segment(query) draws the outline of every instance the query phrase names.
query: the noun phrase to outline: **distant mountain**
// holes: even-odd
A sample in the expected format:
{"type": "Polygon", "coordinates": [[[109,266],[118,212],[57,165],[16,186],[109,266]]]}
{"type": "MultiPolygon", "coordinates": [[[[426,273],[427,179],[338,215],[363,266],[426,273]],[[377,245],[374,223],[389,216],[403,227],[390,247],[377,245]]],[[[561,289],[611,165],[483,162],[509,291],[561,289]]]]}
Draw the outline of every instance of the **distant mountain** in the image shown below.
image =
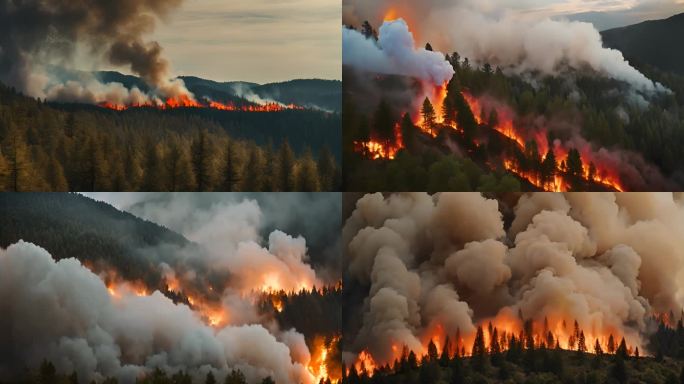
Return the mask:
{"type": "Polygon", "coordinates": [[[605,46],[620,50],[627,59],[634,64],[639,65],[647,64],[664,71],[677,73],[684,76],[684,13],[662,20],[648,21],[629,26],[607,30],[601,33],[605,46]]]}
{"type": "MultiPolygon", "coordinates": [[[[187,88],[197,97],[205,97],[216,101],[237,103],[254,102],[260,99],[266,101],[270,100],[286,104],[291,104],[337,112],[341,107],[341,102],[342,85],[341,81],[313,79],[295,80],[279,83],[261,84],[237,81],[233,82],[218,82],[191,76],[180,76],[187,88]]],[[[127,88],[137,87],[145,92],[150,89],[139,77],[127,75],[112,71],[102,71],[96,73],[97,78],[104,83],[110,83],[115,82],[123,84],[127,88]]]]}
{"type": "Polygon", "coordinates": [[[76,258],[85,264],[115,267],[124,278],[145,281],[151,286],[159,286],[162,278],[150,249],[163,247],[166,251],[193,244],[181,235],[166,228],[119,210],[108,204],[94,200],[79,194],[63,193],[3,193],[0,203],[0,247],[4,248],[20,240],[33,243],[46,249],[55,259],[76,258]]]}

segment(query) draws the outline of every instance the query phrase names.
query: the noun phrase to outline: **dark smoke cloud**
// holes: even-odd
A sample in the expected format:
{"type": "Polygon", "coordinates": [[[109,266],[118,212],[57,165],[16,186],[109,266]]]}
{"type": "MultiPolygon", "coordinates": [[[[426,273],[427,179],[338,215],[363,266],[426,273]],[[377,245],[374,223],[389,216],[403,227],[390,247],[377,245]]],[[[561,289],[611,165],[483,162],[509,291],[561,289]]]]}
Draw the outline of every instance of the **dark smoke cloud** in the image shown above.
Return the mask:
{"type": "Polygon", "coordinates": [[[47,68],[50,65],[71,66],[79,49],[85,49],[96,61],[104,60],[111,64],[127,67],[146,81],[162,96],[173,96],[184,90],[182,83],[170,81],[168,62],[162,56],[162,49],[157,42],[144,42],[144,36],[154,30],[155,23],[181,4],[183,0],[84,0],[74,1],[52,0],[26,0],[12,1],[6,0],[0,6],[0,80],[34,96],[46,97],[48,89],[61,86],[59,81],[52,79],[47,68]]]}

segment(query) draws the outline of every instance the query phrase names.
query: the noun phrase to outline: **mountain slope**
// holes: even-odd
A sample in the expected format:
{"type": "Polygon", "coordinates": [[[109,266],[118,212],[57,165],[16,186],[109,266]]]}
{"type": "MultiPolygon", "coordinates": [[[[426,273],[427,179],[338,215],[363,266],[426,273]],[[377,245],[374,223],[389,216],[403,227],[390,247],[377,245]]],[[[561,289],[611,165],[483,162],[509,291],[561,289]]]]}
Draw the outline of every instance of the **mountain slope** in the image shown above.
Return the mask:
{"type": "Polygon", "coordinates": [[[44,248],[57,259],[75,258],[86,264],[115,267],[125,279],[146,281],[150,286],[159,286],[161,276],[155,260],[149,257],[150,249],[163,246],[170,249],[192,245],[192,243],[177,233],[151,222],[143,220],[129,213],[121,211],[103,202],[99,202],[78,194],[24,193],[3,193],[0,202],[0,247],[4,248],[20,240],[31,242],[44,248]]]}
{"type": "MultiPolygon", "coordinates": [[[[228,82],[218,82],[193,76],[182,76],[178,78],[183,80],[187,88],[197,97],[203,97],[223,102],[231,102],[239,104],[247,102],[253,102],[257,97],[267,101],[271,100],[285,104],[294,104],[306,107],[323,109],[330,111],[340,111],[341,105],[342,82],[335,80],[305,79],[293,80],[279,83],[261,84],[240,81],[228,82]]],[[[138,77],[127,75],[112,71],[102,71],[95,74],[100,81],[106,83],[121,83],[127,88],[137,87],[146,93],[150,88],[138,77]]]]}
{"type": "Polygon", "coordinates": [[[684,75],[684,51],[682,47],[684,43],[684,13],[662,20],[648,21],[625,27],[608,30],[601,32],[605,46],[620,50],[626,58],[636,64],[648,64],[664,71],[673,72],[684,75]]]}

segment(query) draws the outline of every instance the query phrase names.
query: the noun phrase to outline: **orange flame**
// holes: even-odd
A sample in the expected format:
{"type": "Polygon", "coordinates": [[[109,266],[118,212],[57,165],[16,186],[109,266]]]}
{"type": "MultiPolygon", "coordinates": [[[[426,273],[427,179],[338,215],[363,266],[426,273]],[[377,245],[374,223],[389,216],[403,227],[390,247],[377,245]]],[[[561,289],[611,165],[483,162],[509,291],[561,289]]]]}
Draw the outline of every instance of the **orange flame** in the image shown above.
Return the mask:
{"type": "Polygon", "coordinates": [[[155,102],[150,101],[145,103],[127,105],[111,103],[106,101],[98,104],[101,107],[117,111],[124,111],[133,108],[154,108],[162,110],[181,108],[204,108],[228,111],[253,112],[278,112],[288,110],[303,110],[306,108],[292,104],[285,105],[273,102],[260,105],[253,104],[239,105],[232,103],[222,103],[215,101],[207,100],[205,104],[198,102],[188,95],[182,95],[173,98],[169,98],[163,102],[159,100],[155,102]]]}
{"type": "MultiPolygon", "coordinates": [[[[607,326],[602,327],[597,324],[592,324],[586,327],[579,326],[575,328],[574,321],[561,316],[549,317],[540,322],[530,322],[527,330],[524,322],[509,310],[503,310],[495,318],[480,322],[483,332],[485,351],[491,354],[494,343],[494,334],[496,334],[496,343],[502,353],[508,350],[510,341],[513,337],[527,349],[530,341],[534,348],[559,348],[565,350],[579,350],[581,345],[585,352],[591,354],[597,353],[594,347],[598,344],[602,353],[615,353],[622,338],[626,339],[628,354],[632,355],[636,346],[643,352],[643,348],[637,335],[623,335],[618,328],[607,326]],[[580,343],[583,336],[584,344],[580,343]]],[[[427,353],[429,342],[434,343],[440,357],[448,335],[450,340],[450,345],[447,353],[450,358],[456,355],[463,357],[472,356],[472,349],[475,339],[475,333],[457,336],[446,334],[440,323],[428,328],[422,339],[422,349],[413,351],[418,361],[429,357],[427,353]]],[[[364,349],[357,355],[354,367],[358,373],[372,376],[376,368],[386,363],[406,358],[407,349],[392,345],[393,356],[390,361],[378,363],[369,351],[364,349]]]]}
{"type": "Polygon", "coordinates": [[[329,379],[333,383],[337,383],[341,378],[341,372],[329,369],[329,365],[332,357],[331,350],[336,347],[339,342],[339,336],[334,336],[328,345],[324,337],[319,336],[314,339],[313,346],[313,350],[311,355],[311,359],[308,365],[308,370],[314,378],[316,383],[329,379]]]}

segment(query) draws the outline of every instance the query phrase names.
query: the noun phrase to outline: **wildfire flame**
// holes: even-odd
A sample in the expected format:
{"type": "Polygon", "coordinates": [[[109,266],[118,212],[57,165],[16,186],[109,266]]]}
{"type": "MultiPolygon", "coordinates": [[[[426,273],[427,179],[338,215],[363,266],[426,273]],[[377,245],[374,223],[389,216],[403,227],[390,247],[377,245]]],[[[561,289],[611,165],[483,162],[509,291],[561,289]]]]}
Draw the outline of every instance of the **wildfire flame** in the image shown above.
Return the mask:
{"type": "MultiPolygon", "coordinates": [[[[520,152],[524,153],[526,149],[526,143],[532,141],[536,144],[542,162],[546,159],[548,148],[552,149],[556,162],[555,174],[548,180],[542,180],[541,175],[524,169],[513,156],[504,153],[501,159],[504,169],[527,181],[540,190],[559,192],[568,191],[572,185],[566,178],[567,170],[565,166],[570,148],[564,147],[560,142],[556,142],[551,146],[548,142],[546,132],[542,130],[527,130],[516,125],[513,119],[513,113],[506,107],[492,107],[497,113],[497,122],[492,128],[512,142],[520,152]]],[[[625,190],[618,175],[618,171],[598,160],[588,146],[579,149],[582,166],[582,172],[580,176],[584,181],[600,185],[609,190],[621,192],[625,190]]],[[[447,128],[461,131],[455,123],[446,123],[441,113],[442,107],[447,95],[447,88],[445,84],[437,86],[432,86],[427,97],[432,104],[435,111],[435,124],[431,126],[425,122],[420,109],[413,112],[415,126],[428,136],[437,137],[439,129],[447,128]]],[[[403,146],[400,129],[395,130],[395,143],[382,141],[374,139],[366,142],[355,142],[355,151],[372,160],[386,159],[391,160],[395,158],[397,153],[403,146]]],[[[490,123],[483,118],[483,102],[465,90],[462,94],[480,127],[490,123]]],[[[422,87],[431,87],[424,83],[422,87]]]]}
{"type": "Polygon", "coordinates": [[[186,95],[183,95],[166,99],[165,101],[157,99],[143,103],[126,105],[107,102],[103,102],[97,105],[101,107],[117,111],[124,111],[133,108],[153,108],[163,110],[181,108],[204,108],[228,111],[253,112],[278,112],[288,110],[303,110],[306,108],[292,104],[287,105],[273,102],[260,105],[256,104],[251,104],[237,105],[233,103],[222,103],[217,101],[207,100],[201,103],[186,95]]]}
{"type": "MultiPolygon", "coordinates": [[[[532,342],[534,348],[559,348],[565,350],[582,350],[591,354],[596,353],[595,346],[600,346],[601,353],[615,354],[623,337],[627,339],[618,329],[607,327],[601,329],[575,327],[574,322],[560,317],[546,319],[542,322],[529,322],[527,330],[524,322],[518,317],[507,311],[503,311],[496,317],[488,321],[483,321],[480,325],[483,330],[485,352],[490,354],[494,334],[501,353],[507,351],[511,338],[515,338],[517,342],[522,343],[524,349],[528,348],[528,342],[532,342]]],[[[449,348],[446,352],[451,359],[455,356],[466,357],[472,356],[472,348],[476,338],[476,333],[462,335],[458,333],[454,335],[447,335],[441,325],[437,324],[428,330],[422,340],[422,349],[413,351],[419,362],[423,356],[428,358],[428,346],[431,342],[435,345],[439,356],[444,352],[447,336],[449,336],[449,348]]],[[[410,351],[405,347],[399,347],[394,344],[390,347],[393,355],[390,361],[378,363],[366,348],[358,354],[353,365],[355,370],[360,374],[364,372],[371,377],[375,370],[384,364],[391,364],[405,358],[410,351]]],[[[636,347],[643,351],[638,339],[626,340],[628,354],[633,355],[636,347]]]]}
{"type": "Polygon", "coordinates": [[[394,129],[394,142],[384,142],[373,139],[365,142],[359,141],[354,142],[355,151],[361,153],[365,156],[374,160],[385,159],[393,160],[399,151],[404,148],[403,139],[399,123],[396,123],[394,129]]]}
{"type": "Polygon", "coordinates": [[[319,336],[314,339],[313,346],[313,350],[311,355],[311,359],[308,365],[308,370],[315,379],[315,384],[328,379],[333,383],[338,383],[341,378],[341,372],[337,372],[328,368],[331,357],[330,351],[336,347],[339,342],[339,336],[334,337],[327,345],[324,337],[319,336]]]}

